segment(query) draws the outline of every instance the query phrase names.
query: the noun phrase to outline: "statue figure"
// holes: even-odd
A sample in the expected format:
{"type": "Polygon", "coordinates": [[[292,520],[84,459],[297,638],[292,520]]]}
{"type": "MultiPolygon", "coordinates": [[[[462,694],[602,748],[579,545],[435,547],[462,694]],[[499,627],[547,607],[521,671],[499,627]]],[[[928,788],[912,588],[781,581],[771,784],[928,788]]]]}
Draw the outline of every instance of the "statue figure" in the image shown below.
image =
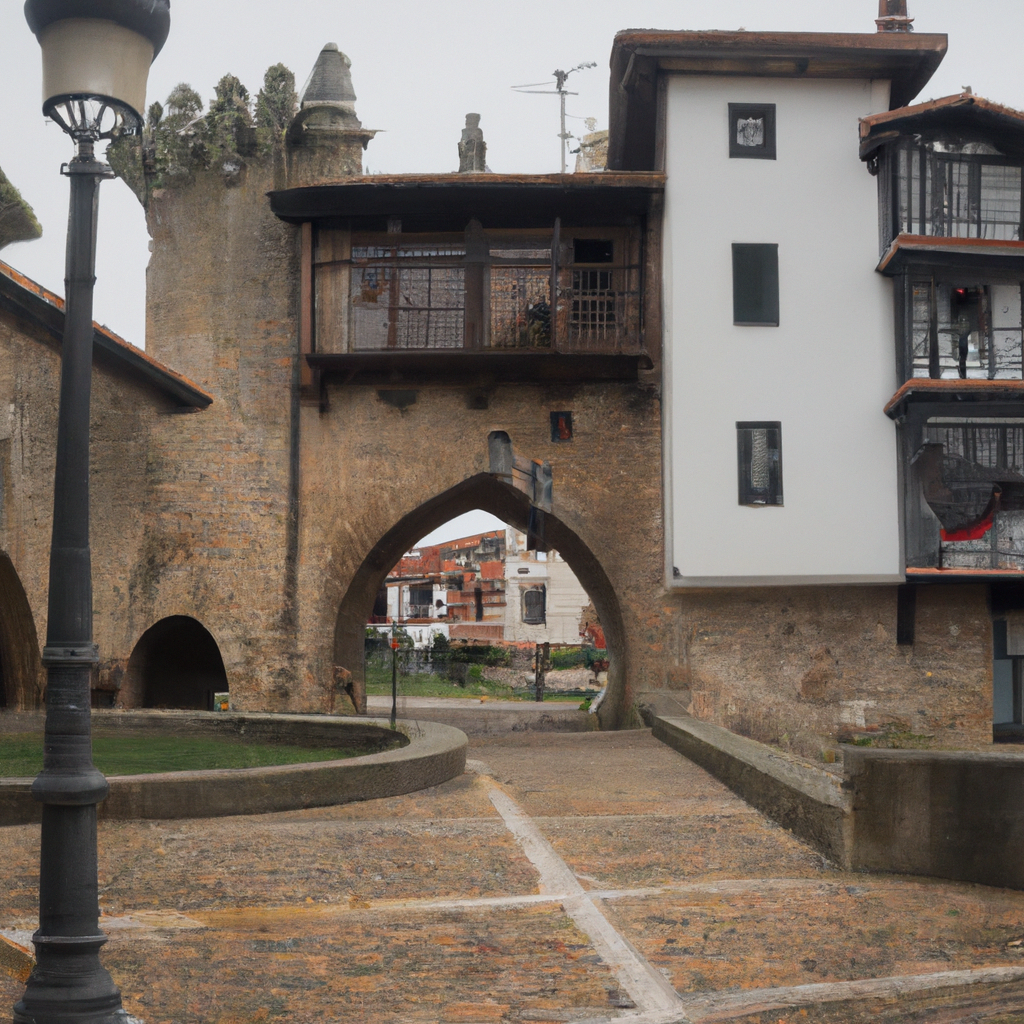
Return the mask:
{"type": "Polygon", "coordinates": [[[480,120],[480,114],[470,112],[466,117],[466,126],[463,130],[458,147],[460,162],[459,173],[482,173],[486,171],[486,144],[484,140],[483,133],[479,126],[480,120]]]}

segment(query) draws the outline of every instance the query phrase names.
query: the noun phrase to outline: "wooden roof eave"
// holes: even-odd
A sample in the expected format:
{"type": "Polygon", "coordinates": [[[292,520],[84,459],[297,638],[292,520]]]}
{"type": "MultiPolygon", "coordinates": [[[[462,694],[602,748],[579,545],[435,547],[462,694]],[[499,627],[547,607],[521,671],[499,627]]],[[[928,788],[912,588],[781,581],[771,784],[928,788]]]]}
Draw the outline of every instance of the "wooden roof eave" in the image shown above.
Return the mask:
{"type": "Polygon", "coordinates": [[[677,74],[795,78],[839,78],[886,79],[891,82],[890,107],[901,107],[912,101],[933,75],[947,51],[948,37],[936,34],[865,33],[859,34],[740,32],[689,32],[629,30],[616,34],[610,59],[608,168],[616,171],[654,169],[656,161],[655,142],[657,131],[657,81],[660,74],[677,74]]]}
{"type": "Polygon", "coordinates": [[[970,415],[970,409],[982,405],[1010,407],[1012,411],[1005,413],[1000,409],[1000,414],[1019,415],[1024,411],[1024,380],[1014,379],[948,379],[912,378],[901,386],[884,407],[885,414],[895,421],[906,415],[909,405],[928,405],[941,406],[954,404],[965,417],[970,415]]]}
{"type": "Polygon", "coordinates": [[[914,266],[929,267],[949,266],[982,271],[1024,274],[1024,242],[1018,241],[900,234],[890,245],[875,270],[885,276],[893,277],[914,266]]]}
{"type": "Polygon", "coordinates": [[[516,226],[552,223],[557,215],[569,220],[576,216],[591,222],[612,221],[617,217],[646,215],[652,198],[664,193],[665,176],[659,173],[595,173],[536,175],[463,174],[365,176],[271,191],[269,195],[272,213],[290,223],[338,218],[357,219],[388,217],[408,218],[461,231],[473,216],[484,221],[486,227],[516,226]]]}
{"type": "MultiPolygon", "coordinates": [[[[206,409],[213,401],[213,397],[191,381],[162,364],[100,324],[93,324],[94,361],[117,372],[126,374],[153,387],[180,407],[206,409]]],[[[0,308],[34,325],[53,341],[55,348],[59,351],[63,341],[64,321],[63,300],[22,275],[6,264],[0,262],[0,308]]]]}
{"type": "Polygon", "coordinates": [[[930,136],[970,137],[977,140],[988,141],[1002,152],[1012,155],[1024,154],[1024,113],[966,92],[920,104],[880,113],[860,119],[860,157],[866,161],[880,148],[900,138],[930,136]]]}

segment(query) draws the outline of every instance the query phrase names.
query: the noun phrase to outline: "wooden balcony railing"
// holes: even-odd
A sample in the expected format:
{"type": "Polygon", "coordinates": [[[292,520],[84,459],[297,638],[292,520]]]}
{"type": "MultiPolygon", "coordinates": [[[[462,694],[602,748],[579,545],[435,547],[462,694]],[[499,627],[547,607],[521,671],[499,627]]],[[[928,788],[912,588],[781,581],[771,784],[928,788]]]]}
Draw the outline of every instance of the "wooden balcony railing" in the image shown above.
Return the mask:
{"type": "Polygon", "coordinates": [[[590,228],[586,237],[563,237],[559,227],[545,235],[529,233],[485,235],[478,225],[463,236],[356,236],[339,259],[323,244],[315,267],[317,352],[358,353],[418,351],[525,351],[567,354],[636,355],[642,353],[642,278],[639,240],[622,228],[610,229],[602,239],[590,228]]]}

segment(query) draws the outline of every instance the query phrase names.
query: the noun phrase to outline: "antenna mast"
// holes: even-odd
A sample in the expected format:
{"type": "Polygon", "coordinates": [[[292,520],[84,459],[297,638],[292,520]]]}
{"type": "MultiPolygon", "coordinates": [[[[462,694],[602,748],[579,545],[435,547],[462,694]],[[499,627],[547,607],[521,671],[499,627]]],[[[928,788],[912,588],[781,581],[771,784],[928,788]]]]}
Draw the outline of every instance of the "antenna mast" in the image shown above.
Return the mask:
{"type": "Polygon", "coordinates": [[[515,91],[535,94],[556,95],[560,96],[560,131],[559,136],[561,144],[561,173],[565,174],[567,170],[567,141],[574,136],[566,130],[566,95],[578,95],[578,93],[566,90],[565,86],[568,76],[577,71],[597,67],[596,62],[584,62],[568,70],[557,69],[553,72],[555,83],[534,83],[511,87],[515,91]],[[555,90],[535,88],[535,86],[555,84],[555,90]]]}

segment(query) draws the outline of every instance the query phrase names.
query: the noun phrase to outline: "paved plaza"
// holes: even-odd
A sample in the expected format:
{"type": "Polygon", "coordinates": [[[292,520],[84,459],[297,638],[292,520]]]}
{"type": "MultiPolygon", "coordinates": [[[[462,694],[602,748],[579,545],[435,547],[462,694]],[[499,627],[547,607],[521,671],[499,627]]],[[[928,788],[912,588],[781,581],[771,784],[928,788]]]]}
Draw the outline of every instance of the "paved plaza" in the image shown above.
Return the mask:
{"type": "MultiPolygon", "coordinates": [[[[839,1021],[1024,1022],[1024,893],[928,879],[844,873],[733,795],[718,782],[644,731],[612,733],[520,733],[471,740],[467,773],[443,786],[408,796],[330,808],[251,817],[99,824],[101,903],[109,936],[103,959],[124,991],[126,1009],[145,1024],[248,1024],[261,1021],[322,1022],[632,1022],[735,1021],[750,1024],[839,1021]]],[[[0,921],[5,934],[25,941],[34,926],[38,851],[37,827],[0,828],[0,883],[7,892],[0,921]]],[[[2,977],[0,994],[9,1007],[21,992],[21,983],[2,977]]]]}

